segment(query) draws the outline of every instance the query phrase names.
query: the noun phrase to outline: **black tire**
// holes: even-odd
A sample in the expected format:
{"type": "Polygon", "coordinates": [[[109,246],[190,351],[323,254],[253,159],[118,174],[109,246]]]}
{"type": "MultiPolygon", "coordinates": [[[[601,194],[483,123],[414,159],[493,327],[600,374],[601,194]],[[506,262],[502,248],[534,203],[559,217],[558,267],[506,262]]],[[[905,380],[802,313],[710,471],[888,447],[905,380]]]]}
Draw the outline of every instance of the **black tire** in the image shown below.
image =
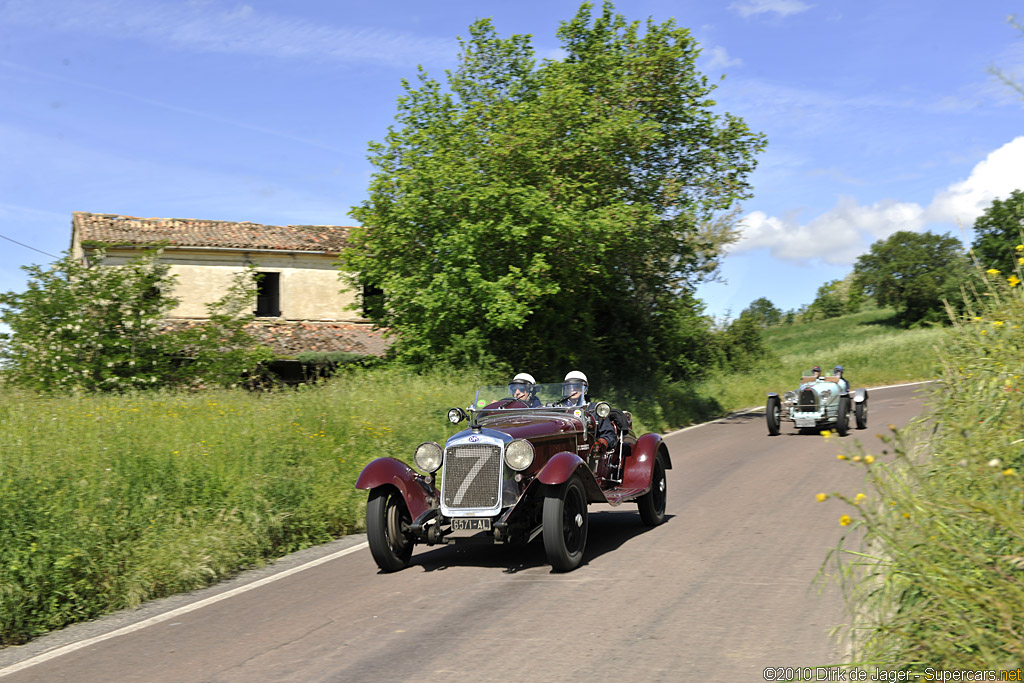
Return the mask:
{"type": "Polygon", "coordinates": [[[849,422],[850,400],[849,396],[841,396],[839,399],[836,426],[836,430],[839,436],[846,436],[849,429],[849,422]]]}
{"type": "Polygon", "coordinates": [[[543,507],[543,529],[542,533],[547,559],[555,571],[571,571],[582,563],[588,529],[587,498],[581,481],[575,476],[558,489],[557,495],[545,497],[543,507]]]}
{"type": "Polygon", "coordinates": [[[660,455],[656,457],[652,473],[651,489],[637,500],[640,517],[647,526],[656,526],[665,521],[667,497],[667,485],[666,472],[663,461],[660,455]]]}
{"type": "Polygon", "coordinates": [[[383,572],[394,572],[406,568],[410,561],[414,544],[407,531],[412,520],[402,495],[392,487],[383,486],[374,489],[370,492],[366,510],[366,524],[368,541],[373,558],[383,572]]]}
{"type": "Polygon", "coordinates": [[[865,401],[855,404],[855,420],[857,429],[864,429],[867,427],[868,415],[868,410],[867,399],[863,400],[865,401]]]}
{"type": "Polygon", "coordinates": [[[766,419],[769,435],[774,436],[780,434],[781,403],[778,396],[769,396],[766,407],[766,419]]]}

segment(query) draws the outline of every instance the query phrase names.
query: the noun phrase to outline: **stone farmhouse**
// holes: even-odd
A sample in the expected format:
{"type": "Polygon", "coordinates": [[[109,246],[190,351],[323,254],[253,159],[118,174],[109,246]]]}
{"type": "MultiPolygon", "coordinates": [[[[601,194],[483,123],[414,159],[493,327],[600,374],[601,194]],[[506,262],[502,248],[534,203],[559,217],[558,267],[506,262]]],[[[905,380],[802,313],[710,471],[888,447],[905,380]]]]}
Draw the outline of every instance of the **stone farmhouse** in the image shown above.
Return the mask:
{"type": "Polygon", "coordinates": [[[354,227],[301,225],[278,226],[241,222],[163,218],[143,218],[113,214],[73,212],[71,254],[87,263],[99,246],[107,249],[106,265],[124,264],[155,245],[163,246],[161,261],[168,264],[177,281],[172,295],[180,301],[164,323],[169,326],[187,326],[207,318],[206,305],[224,296],[235,274],[251,264],[262,274],[253,308],[255,318],[248,331],[284,357],[307,351],[345,351],[369,355],[383,355],[389,344],[379,329],[375,329],[356,306],[379,296],[379,291],[355,292],[340,279],[336,261],[354,227]]]}

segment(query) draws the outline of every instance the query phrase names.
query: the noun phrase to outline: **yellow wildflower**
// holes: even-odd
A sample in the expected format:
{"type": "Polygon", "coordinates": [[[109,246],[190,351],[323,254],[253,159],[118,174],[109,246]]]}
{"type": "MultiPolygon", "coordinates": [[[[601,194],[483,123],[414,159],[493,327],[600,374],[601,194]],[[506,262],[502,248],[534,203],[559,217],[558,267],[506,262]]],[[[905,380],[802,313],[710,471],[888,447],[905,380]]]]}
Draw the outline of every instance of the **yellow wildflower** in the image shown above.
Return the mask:
{"type": "Polygon", "coordinates": [[[872,464],[875,460],[874,456],[869,454],[864,457],[864,462],[867,464],[872,464]]]}
{"type": "MultiPolygon", "coordinates": [[[[1015,274],[1006,279],[1011,287],[1015,287],[1022,281],[1015,274]]],[[[1023,266],[1024,264],[1024,259],[1021,259],[1023,266]]]]}
{"type": "Polygon", "coordinates": [[[855,462],[860,462],[862,459],[860,455],[856,455],[851,459],[855,462]]]}
{"type": "Polygon", "coordinates": [[[833,435],[833,434],[831,430],[823,430],[820,434],[826,439],[830,439],[833,435]]]}
{"type": "Polygon", "coordinates": [[[1024,251],[1024,244],[1020,244],[1015,247],[1015,250],[1019,252],[1024,251]]]}
{"type": "Polygon", "coordinates": [[[865,500],[867,496],[863,493],[859,493],[855,496],[854,500],[854,504],[858,504],[864,500],[865,500]]]}
{"type": "Polygon", "coordinates": [[[818,502],[822,502],[826,500],[828,498],[827,494],[823,493],[819,493],[815,496],[818,502]]]}
{"type": "Polygon", "coordinates": [[[910,514],[908,512],[904,512],[902,516],[906,519],[908,519],[910,518],[910,514]]]}
{"type": "Polygon", "coordinates": [[[840,525],[845,527],[852,523],[852,518],[848,515],[842,515],[839,520],[840,525]]]}
{"type": "Polygon", "coordinates": [[[1004,325],[1003,321],[999,321],[997,320],[992,323],[994,327],[1000,327],[1004,325]]]}
{"type": "Polygon", "coordinates": [[[837,459],[842,460],[846,460],[847,458],[847,456],[842,454],[838,454],[840,455],[837,455],[837,459]]]}
{"type": "Polygon", "coordinates": [[[999,275],[1000,273],[1001,272],[997,269],[991,268],[987,270],[986,269],[986,273],[990,275],[999,275]]]}
{"type": "Polygon", "coordinates": [[[1011,476],[1015,475],[1015,471],[1014,468],[1008,468],[1002,472],[1004,476],[1011,476]]]}

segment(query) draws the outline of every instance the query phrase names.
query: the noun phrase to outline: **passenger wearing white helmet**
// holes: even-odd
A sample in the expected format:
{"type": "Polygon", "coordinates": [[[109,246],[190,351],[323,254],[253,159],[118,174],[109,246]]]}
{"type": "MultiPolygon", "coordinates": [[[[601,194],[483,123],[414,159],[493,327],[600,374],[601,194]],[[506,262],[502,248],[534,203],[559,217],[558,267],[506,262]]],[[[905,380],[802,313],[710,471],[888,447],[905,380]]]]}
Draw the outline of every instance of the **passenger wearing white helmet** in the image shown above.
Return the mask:
{"type": "Polygon", "coordinates": [[[536,382],[533,376],[528,373],[518,373],[511,381],[509,385],[509,391],[512,397],[518,401],[520,401],[530,408],[541,407],[541,402],[535,395],[535,386],[536,382]]]}

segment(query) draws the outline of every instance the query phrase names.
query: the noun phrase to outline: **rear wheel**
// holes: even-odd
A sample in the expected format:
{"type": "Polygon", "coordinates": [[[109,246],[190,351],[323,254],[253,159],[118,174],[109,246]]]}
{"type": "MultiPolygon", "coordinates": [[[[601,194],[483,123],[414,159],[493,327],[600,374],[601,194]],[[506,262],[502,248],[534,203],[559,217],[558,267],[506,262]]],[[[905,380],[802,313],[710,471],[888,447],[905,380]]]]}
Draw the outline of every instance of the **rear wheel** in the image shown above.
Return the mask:
{"type": "Polygon", "coordinates": [[[840,436],[846,436],[849,428],[849,418],[850,400],[848,396],[841,396],[839,399],[836,426],[836,430],[840,436]]]}
{"type": "Polygon", "coordinates": [[[855,418],[857,429],[865,429],[867,425],[868,410],[867,399],[855,405],[855,418]]]}
{"type": "Polygon", "coordinates": [[[773,436],[780,434],[781,404],[778,396],[769,396],[766,407],[766,421],[769,434],[773,436]]]}
{"type": "Polygon", "coordinates": [[[543,507],[543,540],[548,561],[556,571],[569,571],[581,565],[586,542],[588,526],[587,502],[583,485],[577,477],[573,477],[560,488],[557,495],[545,497],[543,507]]]}
{"type": "Polygon", "coordinates": [[[666,473],[662,458],[656,456],[652,474],[651,489],[637,501],[639,513],[644,523],[650,526],[660,525],[665,519],[667,496],[667,486],[666,473]]]}
{"type": "Polygon", "coordinates": [[[408,530],[412,520],[404,499],[398,491],[390,487],[378,487],[370,492],[366,510],[367,537],[372,556],[382,571],[387,572],[398,571],[407,567],[410,561],[414,543],[409,536],[408,530]]]}

